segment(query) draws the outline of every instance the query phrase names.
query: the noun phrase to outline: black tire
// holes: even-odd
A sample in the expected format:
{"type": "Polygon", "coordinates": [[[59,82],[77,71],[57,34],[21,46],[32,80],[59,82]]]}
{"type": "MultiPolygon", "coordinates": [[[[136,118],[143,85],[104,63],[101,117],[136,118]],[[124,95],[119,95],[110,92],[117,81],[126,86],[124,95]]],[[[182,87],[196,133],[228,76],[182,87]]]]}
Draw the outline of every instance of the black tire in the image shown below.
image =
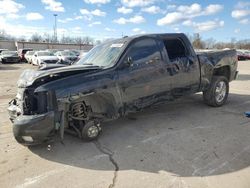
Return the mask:
{"type": "Polygon", "coordinates": [[[203,92],[203,99],[204,101],[207,105],[215,107],[219,107],[225,104],[227,100],[229,91],[229,84],[228,79],[224,76],[214,76],[212,79],[212,81],[208,89],[204,91],[203,92]]]}
{"type": "Polygon", "coordinates": [[[97,139],[101,132],[101,129],[100,124],[97,123],[93,121],[89,121],[91,122],[87,122],[84,126],[82,130],[82,139],[86,141],[92,141],[97,139]]]}

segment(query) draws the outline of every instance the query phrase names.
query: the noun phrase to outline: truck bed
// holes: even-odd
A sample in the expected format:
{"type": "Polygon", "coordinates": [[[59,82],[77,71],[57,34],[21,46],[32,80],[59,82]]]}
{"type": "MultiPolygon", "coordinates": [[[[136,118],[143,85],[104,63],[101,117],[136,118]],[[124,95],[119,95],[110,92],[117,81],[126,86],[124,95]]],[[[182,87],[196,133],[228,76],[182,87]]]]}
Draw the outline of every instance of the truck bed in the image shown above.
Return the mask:
{"type": "Polygon", "coordinates": [[[237,55],[236,50],[200,50],[195,52],[198,54],[196,55],[200,56],[204,56],[208,58],[214,66],[218,65],[219,66],[223,64],[228,64],[229,62],[234,63],[232,62],[237,62],[237,55]]]}

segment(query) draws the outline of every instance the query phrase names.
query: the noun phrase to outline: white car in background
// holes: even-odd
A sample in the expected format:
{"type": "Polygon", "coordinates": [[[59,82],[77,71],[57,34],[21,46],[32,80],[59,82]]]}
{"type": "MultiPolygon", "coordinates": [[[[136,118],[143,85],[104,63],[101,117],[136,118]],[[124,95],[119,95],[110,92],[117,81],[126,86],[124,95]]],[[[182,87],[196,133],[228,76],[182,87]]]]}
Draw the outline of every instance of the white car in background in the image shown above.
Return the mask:
{"type": "Polygon", "coordinates": [[[78,56],[73,52],[68,50],[66,51],[59,51],[54,54],[58,57],[60,63],[63,64],[70,64],[75,62],[76,60],[77,62],[78,56]]]}
{"type": "Polygon", "coordinates": [[[36,51],[32,57],[32,64],[35,65],[41,66],[43,64],[54,64],[58,62],[59,61],[58,57],[53,54],[53,53],[46,51],[37,51],[37,53],[36,51]]]}
{"type": "Polygon", "coordinates": [[[36,51],[27,51],[24,56],[27,62],[31,64],[32,62],[32,58],[35,52],[36,51]]]}

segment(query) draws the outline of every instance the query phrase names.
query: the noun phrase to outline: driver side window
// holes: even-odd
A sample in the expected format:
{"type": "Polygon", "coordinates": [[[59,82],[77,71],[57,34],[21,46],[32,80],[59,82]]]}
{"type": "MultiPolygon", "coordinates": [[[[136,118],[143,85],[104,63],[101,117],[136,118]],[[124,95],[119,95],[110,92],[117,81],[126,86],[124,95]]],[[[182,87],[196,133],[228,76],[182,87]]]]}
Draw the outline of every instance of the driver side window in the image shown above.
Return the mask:
{"type": "Polygon", "coordinates": [[[147,38],[149,39],[142,39],[138,41],[131,45],[130,49],[127,55],[127,57],[131,58],[133,64],[137,64],[137,65],[145,63],[157,57],[160,58],[161,56],[157,45],[155,40],[153,39],[147,38]]]}

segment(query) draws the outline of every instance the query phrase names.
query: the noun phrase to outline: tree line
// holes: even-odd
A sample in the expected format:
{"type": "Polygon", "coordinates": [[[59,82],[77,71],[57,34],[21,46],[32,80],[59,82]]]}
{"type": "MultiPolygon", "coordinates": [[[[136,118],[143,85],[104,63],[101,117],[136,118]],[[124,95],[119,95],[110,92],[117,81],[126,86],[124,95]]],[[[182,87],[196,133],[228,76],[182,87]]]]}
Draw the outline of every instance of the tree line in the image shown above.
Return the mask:
{"type": "Polygon", "coordinates": [[[208,38],[210,39],[203,40],[199,33],[198,33],[191,35],[187,34],[187,35],[190,40],[192,44],[195,49],[223,49],[227,48],[234,49],[246,49],[250,50],[250,39],[238,40],[237,40],[234,38],[232,38],[230,42],[223,42],[217,41],[213,38],[208,38]]]}
{"type": "MultiPolygon", "coordinates": [[[[81,44],[92,44],[94,45],[99,44],[104,41],[96,40],[93,38],[88,36],[76,37],[68,36],[64,36],[64,35],[58,40],[52,35],[48,33],[43,33],[42,35],[38,33],[35,33],[28,38],[28,39],[24,37],[14,37],[9,34],[7,34],[4,30],[0,30],[0,40],[14,41],[18,40],[19,41],[38,42],[55,43],[59,42],[60,43],[81,44]]],[[[192,35],[188,34],[187,35],[195,49],[222,49],[226,48],[235,49],[246,49],[250,50],[250,39],[241,40],[237,40],[233,37],[230,42],[225,42],[217,41],[213,38],[211,38],[204,40],[199,33],[196,33],[192,35]]],[[[108,40],[110,39],[106,39],[104,40],[108,40]]]]}
{"type": "Polygon", "coordinates": [[[94,38],[87,36],[81,36],[83,37],[77,36],[79,37],[65,36],[64,35],[59,39],[55,39],[55,37],[54,36],[49,34],[50,33],[45,33],[41,34],[37,33],[32,34],[29,38],[27,38],[23,36],[19,37],[15,37],[6,33],[4,30],[1,30],[0,33],[0,40],[13,41],[18,41],[35,42],[39,42],[44,43],[42,42],[51,43],[59,43],[78,44],[98,44],[102,42],[99,40],[95,40],[94,38]]]}

